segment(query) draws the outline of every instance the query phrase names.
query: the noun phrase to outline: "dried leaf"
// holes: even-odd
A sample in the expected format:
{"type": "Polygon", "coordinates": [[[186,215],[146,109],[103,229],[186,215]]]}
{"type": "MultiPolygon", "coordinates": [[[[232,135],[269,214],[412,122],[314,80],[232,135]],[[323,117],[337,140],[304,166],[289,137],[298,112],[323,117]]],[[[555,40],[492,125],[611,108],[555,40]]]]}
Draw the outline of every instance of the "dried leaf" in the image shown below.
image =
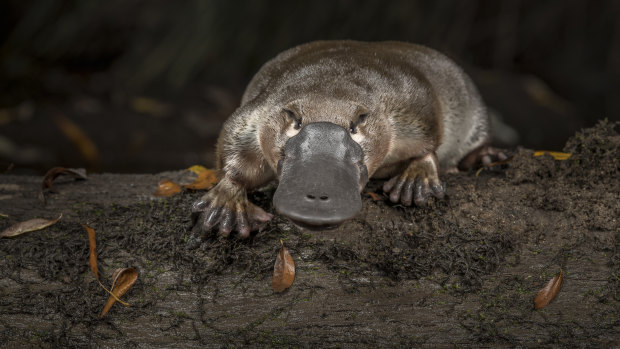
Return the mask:
{"type": "Polygon", "coordinates": [[[169,106],[154,99],[146,97],[136,97],[131,100],[131,106],[133,110],[139,113],[147,114],[153,116],[157,117],[161,117],[166,116],[171,111],[169,106]]]}
{"type": "Polygon", "coordinates": [[[278,293],[283,291],[291,286],[294,280],[295,274],[295,266],[294,261],[288,250],[284,246],[282,240],[281,242],[282,246],[280,252],[279,252],[274,265],[274,271],[272,283],[272,287],[274,292],[278,293]]]}
{"type": "Polygon", "coordinates": [[[377,194],[373,192],[367,192],[367,195],[374,201],[378,201],[380,200],[380,196],[377,194]]]}
{"type": "Polygon", "coordinates": [[[550,303],[556,296],[559,292],[561,288],[563,279],[563,275],[560,269],[560,273],[551,279],[539,292],[536,297],[534,301],[535,305],[535,309],[540,309],[544,307],[550,303]]]}
{"type": "MultiPolygon", "coordinates": [[[[133,285],[137,279],[138,274],[135,268],[121,268],[114,271],[112,279],[113,279],[111,290],[111,295],[105,305],[99,317],[102,318],[108,311],[117,300],[120,301],[120,297],[122,297],[133,285]]],[[[122,302],[122,303],[129,307],[129,304],[122,302]]]]}
{"type": "Polygon", "coordinates": [[[55,193],[57,192],[53,185],[53,181],[59,176],[65,174],[72,175],[76,179],[87,179],[86,170],[83,168],[74,168],[54,167],[46,173],[42,182],[42,191],[49,188],[49,191],[55,193]]]}
{"type": "Polygon", "coordinates": [[[572,155],[571,153],[567,153],[551,151],[535,151],[533,155],[534,157],[541,156],[545,154],[548,154],[552,156],[555,160],[567,160],[572,155]]]}
{"type": "Polygon", "coordinates": [[[189,190],[199,190],[210,189],[217,183],[217,179],[216,172],[212,170],[205,169],[205,171],[201,171],[193,183],[188,185],[184,185],[185,188],[189,190]]]}
{"type": "MultiPolygon", "coordinates": [[[[133,285],[134,279],[131,283],[126,289],[122,291],[122,294],[118,296],[114,293],[106,288],[101,282],[98,277],[97,259],[96,248],[96,238],[94,229],[82,224],[82,226],[87,232],[89,239],[89,265],[94,275],[97,282],[104,290],[110,294],[114,301],[118,301],[124,305],[129,307],[129,304],[120,300],[120,296],[125,293],[127,289],[133,285]]],[[[112,288],[114,288],[117,279],[119,275],[119,271],[123,269],[117,269],[113,275],[113,283],[112,288]]],[[[105,309],[105,313],[114,302],[110,302],[110,300],[107,301],[111,305],[105,309]]],[[[101,316],[106,315],[103,312],[101,316]]],[[[136,275],[137,278],[137,272],[136,275]]]]}
{"type": "Polygon", "coordinates": [[[155,196],[159,196],[166,197],[171,196],[182,191],[181,187],[177,184],[169,180],[163,180],[158,183],[158,187],[156,192],[154,194],[155,196]]]}
{"type": "Polygon", "coordinates": [[[503,160],[499,160],[488,164],[489,165],[485,165],[477,170],[475,174],[476,178],[484,169],[492,168],[492,167],[505,164],[509,162],[513,159],[513,156],[511,156],[503,160]]]}
{"type": "Polygon", "coordinates": [[[25,233],[43,229],[52,225],[58,222],[62,217],[62,213],[57,219],[52,219],[52,220],[37,218],[15,224],[11,226],[6,229],[0,234],[0,238],[5,237],[13,237],[25,233]]]}
{"type": "Polygon", "coordinates": [[[89,251],[90,249],[89,258],[89,265],[97,280],[99,280],[98,275],[97,261],[96,242],[96,238],[94,229],[83,224],[81,225],[87,232],[89,240],[89,251]]]}
{"type": "Polygon", "coordinates": [[[94,166],[99,164],[99,159],[100,159],[98,150],[95,144],[79,126],[62,114],[54,114],[54,120],[57,126],[62,132],[78,149],[82,155],[90,164],[94,166]]]}
{"type": "Polygon", "coordinates": [[[206,171],[210,171],[208,169],[203,166],[199,165],[194,165],[187,169],[188,170],[198,175],[199,174],[202,172],[206,171]]]}

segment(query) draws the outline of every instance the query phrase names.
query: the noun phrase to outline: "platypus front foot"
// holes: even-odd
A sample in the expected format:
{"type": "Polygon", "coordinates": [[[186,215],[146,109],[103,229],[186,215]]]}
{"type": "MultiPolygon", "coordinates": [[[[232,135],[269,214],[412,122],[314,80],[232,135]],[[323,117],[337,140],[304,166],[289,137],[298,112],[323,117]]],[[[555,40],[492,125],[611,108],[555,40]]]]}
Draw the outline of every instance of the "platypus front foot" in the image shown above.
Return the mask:
{"type": "Polygon", "coordinates": [[[192,205],[192,216],[195,227],[200,232],[206,232],[219,225],[219,231],[221,235],[227,236],[233,231],[237,231],[242,239],[249,237],[251,231],[257,230],[274,217],[257,206],[248,201],[245,189],[234,183],[226,178],[224,178],[212,189],[192,205]]]}
{"type": "Polygon", "coordinates": [[[445,187],[439,179],[438,172],[438,163],[436,155],[433,153],[422,157],[413,159],[403,173],[392,178],[383,184],[383,191],[389,194],[390,201],[394,203],[400,203],[406,206],[411,206],[412,201],[418,206],[426,205],[428,199],[431,195],[439,199],[443,198],[445,194],[445,187]]]}

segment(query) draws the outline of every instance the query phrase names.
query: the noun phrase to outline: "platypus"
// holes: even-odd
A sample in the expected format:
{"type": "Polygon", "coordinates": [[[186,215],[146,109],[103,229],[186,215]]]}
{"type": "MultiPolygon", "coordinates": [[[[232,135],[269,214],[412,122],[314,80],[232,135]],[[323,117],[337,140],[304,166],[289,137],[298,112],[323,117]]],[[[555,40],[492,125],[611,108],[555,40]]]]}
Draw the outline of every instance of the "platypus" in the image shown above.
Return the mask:
{"type": "Polygon", "coordinates": [[[245,238],[272,218],[271,214],[248,201],[247,192],[262,186],[276,178],[279,182],[272,201],[276,210],[299,226],[312,229],[330,228],[355,216],[361,209],[361,192],[370,178],[389,178],[382,187],[392,202],[408,206],[425,205],[429,197],[443,198],[445,190],[439,174],[470,166],[479,158],[488,163],[499,154],[487,146],[490,137],[488,116],[481,97],[469,77],[451,60],[437,51],[420,45],[398,42],[319,41],[301,45],[282,52],[264,65],[249,83],[238,108],[225,123],[217,143],[217,164],[219,183],[193,204],[192,213],[199,232],[218,227],[224,236],[236,231],[245,238]]]}

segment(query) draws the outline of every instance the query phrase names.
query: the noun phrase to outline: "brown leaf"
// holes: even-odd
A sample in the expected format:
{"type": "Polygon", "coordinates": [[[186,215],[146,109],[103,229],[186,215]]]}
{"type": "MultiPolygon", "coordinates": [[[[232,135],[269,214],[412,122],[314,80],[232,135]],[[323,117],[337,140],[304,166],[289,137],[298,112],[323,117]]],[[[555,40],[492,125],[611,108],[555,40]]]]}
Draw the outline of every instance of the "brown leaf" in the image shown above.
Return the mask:
{"type": "Polygon", "coordinates": [[[491,168],[495,166],[502,165],[509,163],[513,158],[515,156],[511,156],[503,160],[499,160],[488,164],[483,166],[476,171],[475,176],[478,177],[480,173],[481,172],[485,169],[487,169],[491,168]]]}
{"type": "Polygon", "coordinates": [[[54,167],[46,173],[42,182],[42,186],[41,190],[49,189],[49,191],[55,193],[57,192],[53,185],[53,181],[59,176],[65,174],[72,175],[76,179],[87,179],[86,170],[83,168],[74,168],[54,167]]]}
{"type": "Polygon", "coordinates": [[[97,280],[99,280],[98,275],[97,261],[96,242],[96,238],[94,229],[83,224],[82,226],[87,232],[89,240],[89,247],[90,251],[89,256],[89,265],[97,280]]]}
{"type": "Polygon", "coordinates": [[[294,280],[295,274],[295,266],[294,261],[288,250],[284,246],[282,240],[281,242],[282,246],[280,252],[279,252],[274,265],[274,271],[272,283],[272,287],[274,292],[278,293],[283,291],[291,286],[294,280]]]}
{"type": "Polygon", "coordinates": [[[43,229],[52,225],[58,222],[62,217],[61,213],[57,219],[52,219],[52,220],[37,218],[15,224],[9,227],[0,233],[0,238],[5,237],[13,237],[25,233],[43,229]]]}
{"type": "Polygon", "coordinates": [[[541,156],[545,154],[548,154],[552,156],[555,160],[567,160],[572,155],[571,153],[567,153],[551,151],[535,151],[533,155],[534,157],[541,156]]]}
{"type": "Polygon", "coordinates": [[[197,177],[193,183],[188,185],[184,185],[185,188],[189,190],[198,190],[211,189],[217,182],[216,171],[206,169],[199,172],[197,177]]]}
{"type": "MultiPolygon", "coordinates": [[[[115,301],[118,301],[124,305],[129,307],[129,304],[119,299],[133,284],[137,277],[137,273],[132,267],[127,270],[123,269],[117,269],[113,275],[112,291],[116,285],[128,284],[128,286],[119,287],[117,288],[118,292],[114,293],[106,288],[101,282],[98,277],[96,246],[95,230],[83,224],[81,225],[87,232],[89,239],[89,247],[90,251],[89,256],[89,265],[98,283],[105,291],[109,293],[113,301],[108,300],[108,302],[104,310],[100,316],[101,317],[106,313],[115,301]],[[121,283],[117,283],[123,273],[123,272],[131,274],[132,273],[136,274],[132,281],[124,281],[121,283]]],[[[125,276],[125,278],[131,279],[131,276],[125,276]]]]}
{"type": "Polygon", "coordinates": [[[367,195],[374,201],[378,201],[380,200],[380,196],[377,194],[373,192],[367,192],[367,195]]]}
{"type": "Polygon", "coordinates": [[[64,115],[59,113],[54,115],[54,120],[57,126],[62,132],[78,149],[83,157],[93,166],[98,166],[100,158],[98,150],[95,144],[83,130],[79,126],[64,115]]]}
{"type": "Polygon", "coordinates": [[[562,270],[560,270],[560,273],[551,279],[539,292],[536,297],[534,301],[535,305],[535,309],[540,309],[544,307],[550,303],[554,299],[561,289],[563,278],[562,270]]]}
{"type": "MultiPolygon", "coordinates": [[[[112,279],[113,279],[111,290],[111,295],[105,305],[99,317],[102,318],[108,311],[116,301],[120,299],[133,285],[137,279],[138,274],[135,268],[121,268],[114,271],[112,279]]],[[[124,303],[128,306],[130,304],[124,303]]]]}
{"type": "Polygon", "coordinates": [[[156,196],[166,197],[171,196],[182,191],[181,187],[177,184],[169,180],[163,180],[158,183],[158,187],[156,192],[153,194],[156,196]]]}

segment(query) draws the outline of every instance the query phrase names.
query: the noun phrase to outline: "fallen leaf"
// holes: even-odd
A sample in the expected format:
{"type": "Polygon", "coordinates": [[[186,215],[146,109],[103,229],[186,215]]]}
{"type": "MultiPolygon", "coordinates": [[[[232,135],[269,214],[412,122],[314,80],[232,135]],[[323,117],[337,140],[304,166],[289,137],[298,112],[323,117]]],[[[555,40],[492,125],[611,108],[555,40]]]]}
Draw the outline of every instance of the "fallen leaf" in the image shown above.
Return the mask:
{"type": "Polygon", "coordinates": [[[199,172],[197,177],[193,183],[188,185],[184,185],[185,188],[189,190],[199,190],[210,189],[217,183],[217,179],[216,172],[212,170],[205,169],[204,171],[199,172]]]}
{"type": "Polygon", "coordinates": [[[177,184],[169,180],[163,180],[158,183],[158,187],[156,192],[154,194],[155,196],[159,196],[166,197],[171,196],[182,191],[181,187],[177,184]]]}
{"type": "Polygon", "coordinates": [[[62,132],[78,149],[84,158],[93,166],[98,166],[100,157],[98,150],[95,144],[88,136],[78,125],[62,114],[58,113],[54,115],[54,122],[62,132]]]}
{"type": "Polygon", "coordinates": [[[131,100],[131,106],[133,110],[139,113],[147,114],[153,116],[157,117],[161,117],[166,116],[171,111],[169,106],[154,99],[146,97],[136,97],[131,100]]]}
{"type": "Polygon", "coordinates": [[[37,218],[15,224],[11,226],[6,229],[0,234],[0,238],[5,237],[13,237],[25,233],[43,229],[52,225],[58,222],[62,217],[62,213],[57,219],[52,219],[52,220],[37,218]]]}
{"type": "Polygon", "coordinates": [[[87,232],[89,240],[89,251],[90,249],[89,258],[89,265],[97,280],[99,280],[98,275],[97,261],[96,242],[96,238],[94,229],[83,224],[81,225],[87,232]]]}
{"type": "Polygon", "coordinates": [[[563,278],[562,270],[560,270],[560,273],[552,278],[538,293],[534,301],[535,305],[535,309],[540,309],[544,307],[550,303],[554,299],[561,289],[563,278]]]}
{"type": "MultiPolygon", "coordinates": [[[[97,262],[96,245],[96,237],[94,229],[82,224],[82,226],[87,232],[89,239],[89,265],[94,275],[97,282],[104,290],[110,294],[114,301],[118,301],[124,305],[129,307],[129,304],[119,299],[119,297],[126,292],[127,289],[133,285],[134,279],[128,287],[118,296],[114,293],[106,288],[99,279],[98,274],[97,262]]],[[[117,279],[119,275],[118,272],[123,269],[117,269],[113,275],[113,280],[112,289],[114,288],[117,279]]],[[[114,302],[111,302],[110,307],[106,306],[105,312],[102,313],[100,317],[104,315],[114,302]]],[[[136,279],[137,277],[137,271],[136,273],[136,279]]],[[[110,303],[110,300],[107,301],[110,303]]]]}
{"type": "Polygon", "coordinates": [[[291,286],[294,280],[295,274],[295,266],[294,261],[288,250],[284,246],[282,240],[281,242],[282,246],[280,251],[277,256],[276,261],[274,265],[274,272],[272,282],[272,287],[274,292],[278,293],[283,291],[291,286]]]}
{"type": "Polygon", "coordinates": [[[552,156],[555,160],[567,160],[572,155],[571,153],[567,153],[551,151],[535,151],[533,155],[534,157],[541,156],[545,154],[548,154],[552,156]]]}
{"type": "MultiPolygon", "coordinates": [[[[135,268],[121,268],[114,271],[112,279],[113,279],[111,290],[111,295],[105,305],[99,317],[102,318],[108,311],[116,301],[120,299],[133,285],[137,279],[138,274],[135,268]]],[[[129,306],[129,304],[122,302],[127,306],[129,306]]]]}
{"type": "Polygon", "coordinates": [[[57,193],[57,190],[53,187],[53,182],[57,177],[61,175],[66,174],[72,175],[76,179],[87,179],[86,170],[83,168],[75,168],[54,167],[46,173],[42,182],[41,192],[39,194],[39,198],[44,205],[46,202],[45,193],[46,189],[53,193],[57,193]]]}
{"type": "Polygon", "coordinates": [[[76,179],[87,179],[86,170],[83,168],[74,168],[54,167],[46,173],[42,182],[42,190],[49,189],[50,192],[57,192],[53,185],[53,182],[58,176],[66,174],[73,176],[76,179]]]}
{"type": "Polygon", "coordinates": [[[377,194],[373,192],[367,192],[367,195],[374,201],[378,201],[380,200],[380,196],[377,194]]]}
{"type": "Polygon", "coordinates": [[[509,162],[513,159],[513,156],[511,156],[507,158],[506,159],[497,161],[490,163],[487,165],[485,165],[477,170],[475,174],[476,178],[484,169],[492,168],[492,167],[505,164],[509,162]]]}
{"type": "Polygon", "coordinates": [[[190,167],[186,170],[188,170],[196,174],[200,174],[201,172],[208,171],[208,169],[203,166],[199,165],[195,165],[190,167]]]}

